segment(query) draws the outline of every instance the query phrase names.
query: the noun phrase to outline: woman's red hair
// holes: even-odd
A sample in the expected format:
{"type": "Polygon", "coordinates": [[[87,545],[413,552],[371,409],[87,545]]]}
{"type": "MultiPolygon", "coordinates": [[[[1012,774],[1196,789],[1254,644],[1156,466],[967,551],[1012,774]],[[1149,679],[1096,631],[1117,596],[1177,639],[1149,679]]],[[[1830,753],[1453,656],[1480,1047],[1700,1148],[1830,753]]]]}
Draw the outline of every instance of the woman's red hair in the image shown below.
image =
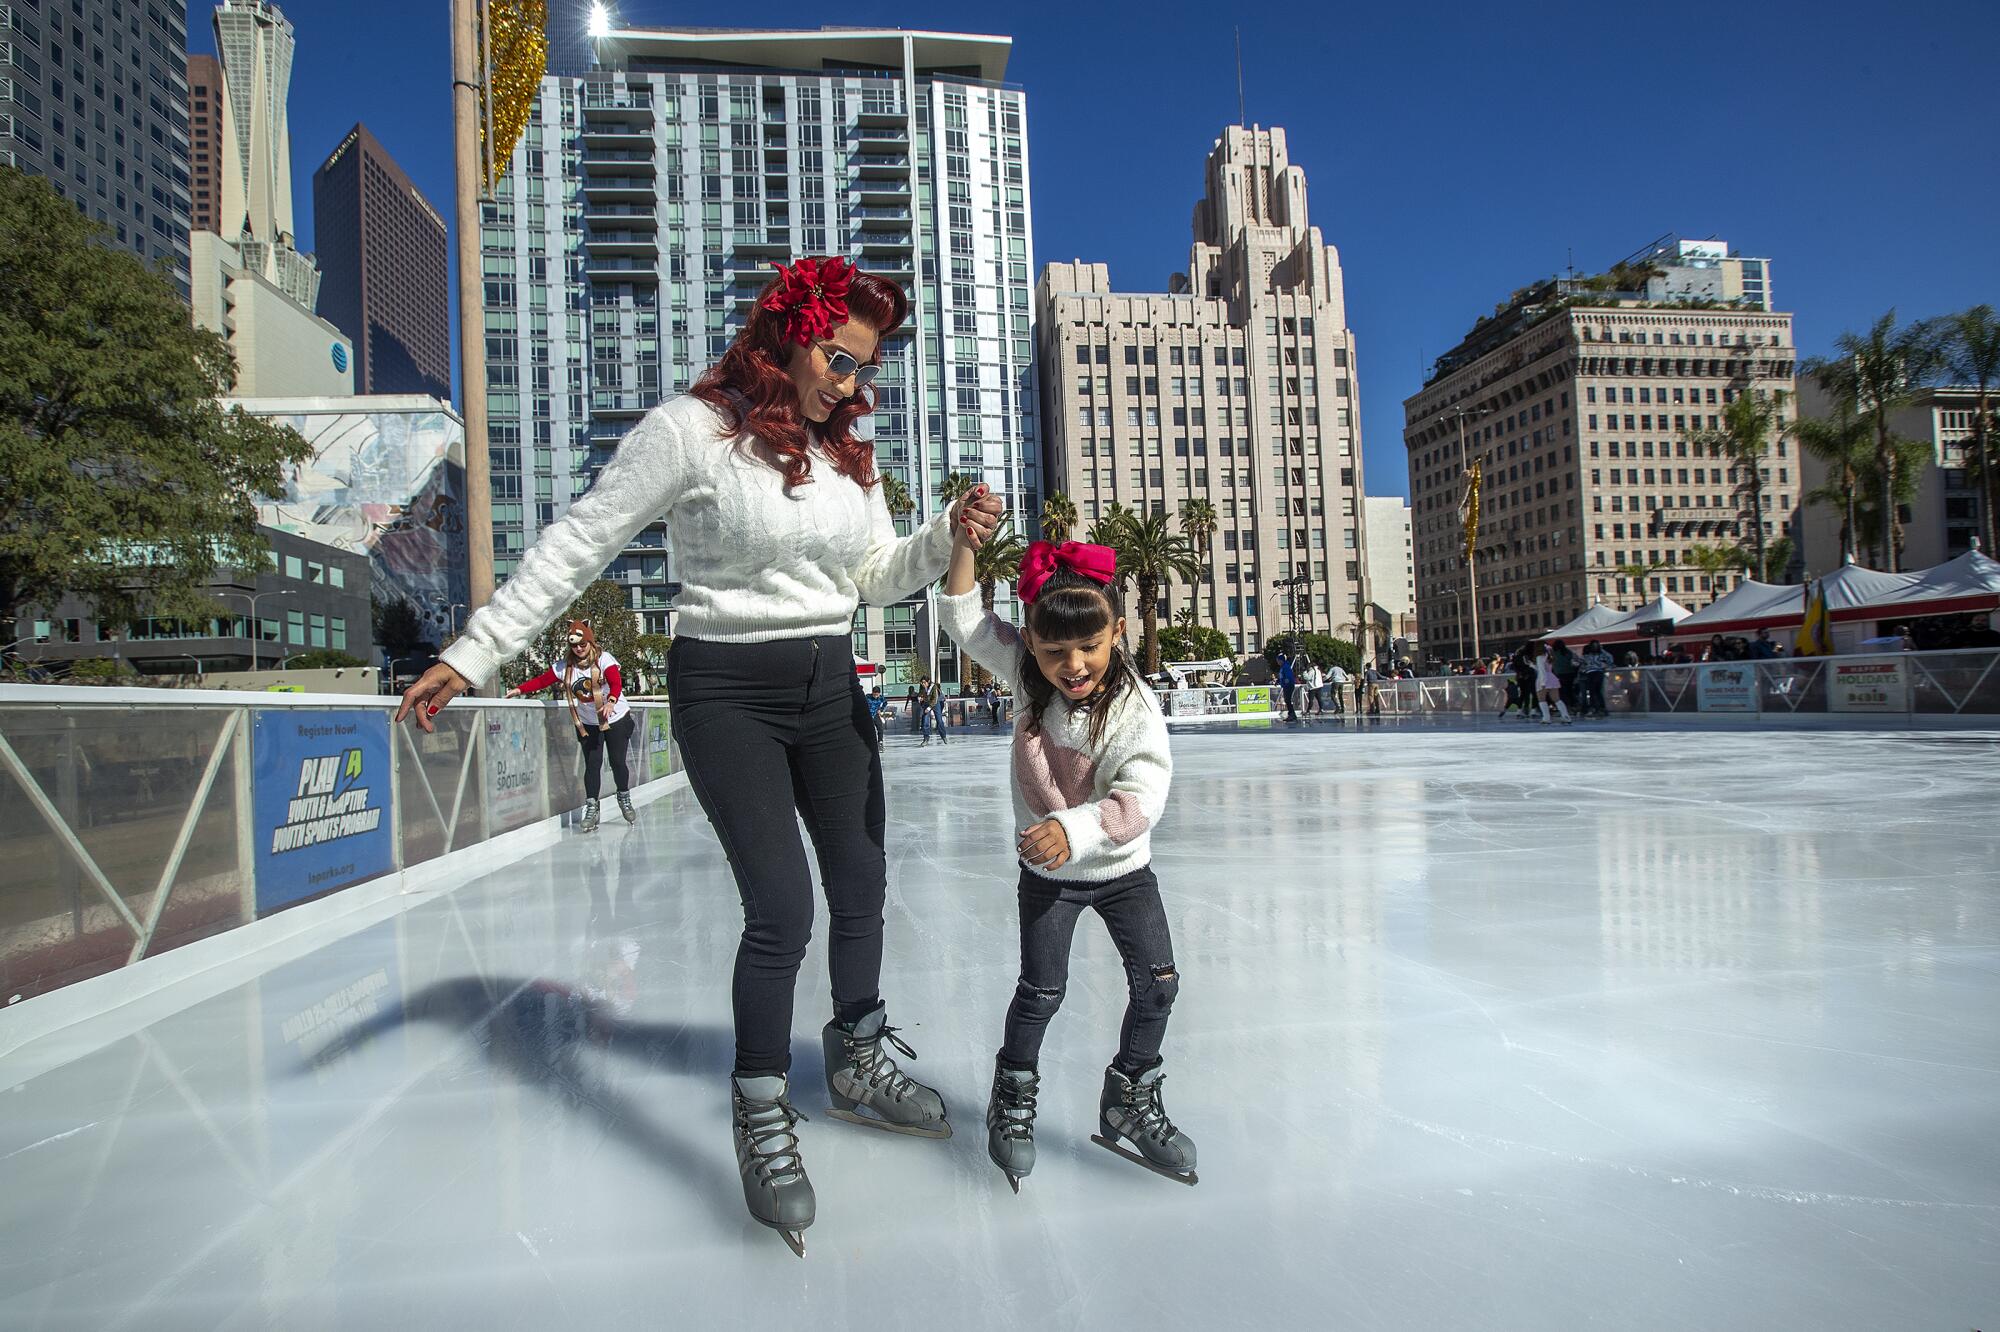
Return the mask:
{"type": "MultiPolygon", "coordinates": [[[[721,359],[698,379],[690,392],[724,414],[731,440],[753,433],[781,457],[787,488],[811,483],[809,448],[815,439],[833,459],[837,470],[867,489],[876,484],[873,442],[855,437],[852,425],[876,405],[871,387],[843,400],[824,423],[808,421],[798,411],[798,393],[786,369],[796,343],[785,338],[787,316],[764,308],[762,300],[780,285],[777,278],[761,292],[748,320],[721,359]]],[[[856,269],[847,294],[850,317],[876,329],[882,342],[895,333],[907,316],[908,302],[900,286],[856,269]]]]}

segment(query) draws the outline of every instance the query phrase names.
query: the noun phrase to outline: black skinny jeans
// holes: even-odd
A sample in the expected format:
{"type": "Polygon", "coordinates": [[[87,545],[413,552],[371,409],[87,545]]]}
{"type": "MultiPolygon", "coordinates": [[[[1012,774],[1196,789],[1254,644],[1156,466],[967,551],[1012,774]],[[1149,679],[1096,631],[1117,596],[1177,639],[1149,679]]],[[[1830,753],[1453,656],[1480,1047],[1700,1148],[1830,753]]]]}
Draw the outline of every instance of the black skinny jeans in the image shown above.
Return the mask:
{"type": "Polygon", "coordinates": [[[601,732],[594,726],[588,726],[579,738],[584,762],[583,779],[587,798],[599,799],[601,787],[601,756],[608,750],[616,790],[623,793],[630,789],[628,762],[631,738],[635,723],[634,713],[628,713],[610,726],[608,732],[601,732]]]}
{"type": "Polygon", "coordinates": [[[1103,883],[1055,881],[1023,867],[1018,888],[1021,938],[1021,971],[1016,993],[1008,1009],[1001,1058],[1012,1066],[1031,1067],[1036,1063],[1047,1026],[1061,1005],[1066,989],[1069,959],[1077,921],[1086,908],[1095,909],[1108,927],[1127,973],[1128,1005],[1122,1023],[1116,1065],[1130,1077],[1159,1061],[1161,1045],[1180,982],[1173,959],[1171,936],[1155,875],[1148,866],[1103,883]]]}
{"type": "Polygon", "coordinates": [[[732,994],[736,1033],[735,1074],[753,1076],[788,1072],[795,980],[810,939],[814,912],[811,878],[798,826],[802,817],[815,847],[830,915],[829,961],[834,1017],[855,1022],[878,1004],[886,872],[884,787],[874,725],[853,669],[851,643],[845,635],[751,644],[723,644],[680,637],[668,659],[675,733],[693,792],[713,825],[735,877],[746,920],[735,962],[732,994]]]}

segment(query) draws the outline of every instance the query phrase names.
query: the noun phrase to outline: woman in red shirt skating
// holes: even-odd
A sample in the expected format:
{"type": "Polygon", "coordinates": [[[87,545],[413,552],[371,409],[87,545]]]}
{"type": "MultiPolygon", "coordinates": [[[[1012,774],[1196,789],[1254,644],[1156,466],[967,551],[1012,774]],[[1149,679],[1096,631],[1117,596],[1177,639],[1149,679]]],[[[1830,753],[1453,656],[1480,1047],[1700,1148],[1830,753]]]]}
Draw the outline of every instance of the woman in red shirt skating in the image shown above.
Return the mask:
{"type": "Polygon", "coordinates": [[[608,749],[619,807],[628,823],[636,822],[636,813],[629,794],[628,757],[634,722],[623,694],[620,667],[613,655],[600,649],[588,621],[575,621],[569,626],[567,651],[561,660],[545,672],[506,692],[510,699],[559,685],[568,703],[584,754],[584,782],[587,798],[580,832],[594,832],[599,824],[599,799],[601,784],[601,756],[608,749]]]}

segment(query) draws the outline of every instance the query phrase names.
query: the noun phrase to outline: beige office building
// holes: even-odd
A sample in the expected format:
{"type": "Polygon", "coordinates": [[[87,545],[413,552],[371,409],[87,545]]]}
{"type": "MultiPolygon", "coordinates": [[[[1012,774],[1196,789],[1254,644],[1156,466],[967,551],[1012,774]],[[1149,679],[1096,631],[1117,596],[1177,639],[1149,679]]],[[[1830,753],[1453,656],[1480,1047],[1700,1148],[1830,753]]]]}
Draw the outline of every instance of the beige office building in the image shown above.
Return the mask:
{"type": "MultiPolygon", "coordinates": [[[[1891,431],[1903,437],[1925,441],[1932,449],[1918,477],[1916,496],[1904,511],[1900,570],[1921,570],[1953,559],[1973,548],[1984,528],[1980,480],[1972,458],[1977,389],[1963,386],[1941,386],[1923,390],[1918,400],[1890,416],[1891,431]]],[[[1843,510],[1834,503],[1815,503],[1808,507],[1803,523],[1805,568],[1813,574],[1825,573],[1841,565],[1843,510]]],[[[1824,418],[1833,414],[1832,402],[1809,376],[1800,381],[1801,415],[1824,418]]],[[[1801,461],[1808,493],[1830,483],[1828,465],[1807,454],[1801,461]]],[[[1875,566],[1881,559],[1872,546],[1856,551],[1858,562],[1875,566]]]]}
{"type": "Polygon", "coordinates": [[[1479,644],[1485,651],[1504,650],[1568,621],[1595,602],[1629,610],[1662,592],[1690,610],[1704,607],[1741,580],[1741,573],[1705,576],[1687,562],[1692,545],[1733,546],[1760,520],[1768,540],[1795,535],[1804,482],[1796,447],[1781,441],[1766,463],[1765,511],[1753,520],[1741,481],[1716,450],[1688,443],[1690,433],[1720,426],[1722,407],[1739,393],[1792,393],[1796,366],[1790,314],[1770,311],[1767,263],[1730,256],[1721,242],[1685,243],[1670,239],[1599,276],[1548,280],[1518,292],[1439,360],[1425,388],[1405,401],[1415,548],[1417,611],[1427,661],[1459,659],[1473,652],[1472,587],[1464,551],[1463,503],[1467,460],[1482,459],[1483,478],[1476,562],[1479,644]],[[1713,268],[1714,292],[1685,270],[1713,268]],[[1619,574],[1620,567],[1645,568],[1643,579],[1619,574]]]}
{"type": "Polygon", "coordinates": [[[1044,493],[1065,492],[1076,505],[1082,530],[1116,502],[1134,510],[1178,515],[1185,500],[1207,500],[1218,517],[1208,553],[1212,577],[1198,587],[1175,583],[1161,598],[1161,621],[1191,605],[1202,623],[1222,630],[1241,653],[1294,626],[1291,589],[1278,584],[1304,573],[1295,627],[1357,638],[1368,613],[1368,580],[1356,365],[1337,252],[1308,221],[1305,174],[1288,160],[1284,130],[1231,126],[1215,145],[1206,164],[1206,194],[1195,206],[1189,271],[1173,276],[1165,293],[1115,293],[1104,263],[1054,263],[1043,267],[1036,292],[1044,411],[1044,493]]]}
{"type": "Polygon", "coordinates": [[[1390,639],[1418,639],[1416,614],[1414,549],[1411,507],[1400,497],[1371,497],[1366,498],[1367,565],[1377,621],[1390,639]]]}

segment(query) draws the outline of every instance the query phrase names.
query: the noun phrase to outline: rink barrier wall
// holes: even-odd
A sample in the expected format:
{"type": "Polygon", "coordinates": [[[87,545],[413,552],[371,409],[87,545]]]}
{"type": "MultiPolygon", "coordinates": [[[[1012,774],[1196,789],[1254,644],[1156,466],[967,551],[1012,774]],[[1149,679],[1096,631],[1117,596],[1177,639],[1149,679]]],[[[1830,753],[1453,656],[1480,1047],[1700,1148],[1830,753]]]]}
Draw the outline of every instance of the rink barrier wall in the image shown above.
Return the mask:
{"type": "MultiPolygon", "coordinates": [[[[1809,722],[1813,720],[2000,718],[2000,650],[1967,649],[1616,668],[1606,673],[1606,705],[1611,715],[1656,718],[1756,719],[1766,722],[1809,722]]],[[[1343,692],[1346,711],[1405,717],[1495,716],[1506,706],[1507,676],[1452,676],[1382,681],[1373,687],[1348,685],[1343,692]]],[[[1234,687],[1158,691],[1169,720],[1265,720],[1285,708],[1275,689],[1234,687]]]]}
{"type": "MultiPolygon", "coordinates": [[[[435,732],[391,721],[398,699],[323,695],[19,686],[0,692],[0,988],[0,1013],[35,997],[368,885],[402,890],[421,868],[529,829],[559,829],[577,816],[583,798],[581,750],[567,709],[532,700],[461,699],[435,717],[435,732]]],[[[629,764],[636,798],[684,781],[666,704],[636,703],[629,764]]]]}

